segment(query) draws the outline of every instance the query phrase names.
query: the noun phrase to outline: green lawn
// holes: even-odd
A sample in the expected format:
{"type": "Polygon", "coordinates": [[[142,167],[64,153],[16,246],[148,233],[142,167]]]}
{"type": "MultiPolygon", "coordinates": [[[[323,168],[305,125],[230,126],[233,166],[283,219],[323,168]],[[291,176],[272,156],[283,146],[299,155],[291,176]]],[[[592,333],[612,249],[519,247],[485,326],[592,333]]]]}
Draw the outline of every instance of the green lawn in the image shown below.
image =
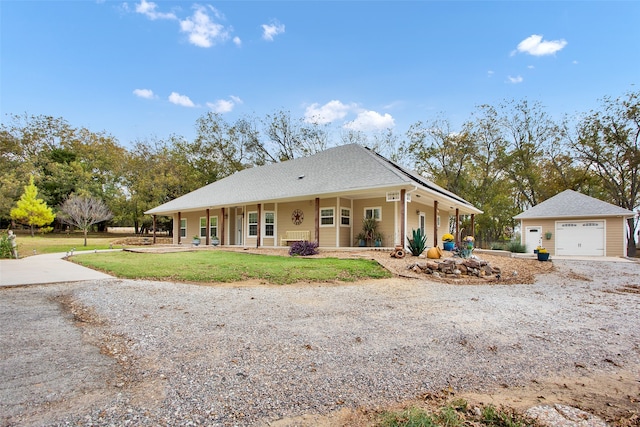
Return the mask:
{"type": "MultiPolygon", "coordinates": [[[[109,249],[112,242],[127,236],[117,234],[95,233],[89,233],[87,241],[87,247],[83,246],[84,242],[83,233],[62,234],[54,233],[39,235],[32,237],[28,234],[17,234],[18,249],[20,257],[32,255],[34,250],[37,254],[67,252],[74,248],[76,251],[100,249],[109,249]]],[[[114,245],[113,248],[121,248],[123,245],[114,245]]]]}
{"type": "Polygon", "coordinates": [[[275,284],[287,284],[304,281],[322,282],[331,281],[352,281],[368,278],[384,278],[391,277],[390,273],[374,261],[330,258],[313,258],[287,257],[218,251],[202,251],[167,253],[162,254],[123,252],[108,252],[83,254],[73,257],[74,262],[124,278],[180,281],[193,282],[233,282],[251,279],[256,279],[275,284]]]}

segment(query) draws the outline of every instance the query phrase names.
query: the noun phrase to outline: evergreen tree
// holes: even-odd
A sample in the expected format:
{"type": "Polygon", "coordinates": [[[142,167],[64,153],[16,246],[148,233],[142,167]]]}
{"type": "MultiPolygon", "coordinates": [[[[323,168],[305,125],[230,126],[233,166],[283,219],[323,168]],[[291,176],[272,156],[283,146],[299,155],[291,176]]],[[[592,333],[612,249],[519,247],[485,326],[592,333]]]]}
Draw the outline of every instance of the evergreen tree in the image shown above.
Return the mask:
{"type": "Polygon", "coordinates": [[[43,200],[37,198],[38,190],[34,183],[34,179],[31,175],[29,185],[24,187],[25,191],[17,202],[15,207],[10,211],[11,218],[16,221],[30,226],[31,230],[31,236],[34,237],[34,230],[35,226],[41,227],[49,224],[55,220],[55,215],[43,200]]]}

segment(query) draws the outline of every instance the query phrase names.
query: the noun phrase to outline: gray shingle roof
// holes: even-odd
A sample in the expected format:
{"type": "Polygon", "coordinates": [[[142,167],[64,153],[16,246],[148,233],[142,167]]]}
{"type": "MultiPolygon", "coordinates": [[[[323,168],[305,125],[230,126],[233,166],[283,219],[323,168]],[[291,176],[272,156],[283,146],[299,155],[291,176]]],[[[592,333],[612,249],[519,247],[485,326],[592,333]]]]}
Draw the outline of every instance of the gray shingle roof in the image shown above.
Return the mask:
{"type": "Polygon", "coordinates": [[[468,207],[472,210],[478,210],[463,199],[410,172],[405,170],[370,150],[357,144],[349,144],[326,150],[311,156],[243,170],[150,210],[144,213],[151,214],[167,214],[180,211],[186,211],[223,206],[232,206],[259,202],[274,201],[299,198],[312,195],[317,196],[353,191],[408,185],[416,185],[427,188],[468,207]]]}
{"type": "Polygon", "coordinates": [[[625,216],[634,216],[634,212],[580,193],[572,190],[566,190],[525,211],[514,217],[514,219],[547,218],[570,217],[625,216]]]}

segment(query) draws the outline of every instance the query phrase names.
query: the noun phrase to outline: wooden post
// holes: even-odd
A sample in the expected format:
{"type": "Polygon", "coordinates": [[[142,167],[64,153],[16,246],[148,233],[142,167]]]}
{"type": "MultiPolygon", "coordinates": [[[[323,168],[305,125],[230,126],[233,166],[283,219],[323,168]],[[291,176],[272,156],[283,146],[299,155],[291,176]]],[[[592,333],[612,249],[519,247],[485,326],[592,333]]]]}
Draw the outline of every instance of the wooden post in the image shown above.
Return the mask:
{"type": "Polygon", "coordinates": [[[220,238],[220,244],[223,245],[225,244],[225,209],[223,206],[221,209],[220,232],[219,240],[220,238]]]}
{"type": "Polygon", "coordinates": [[[205,245],[208,246],[210,245],[210,210],[208,207],[206,210],[206,232],[205,230],[206,236],[205,241],[205,245]]]}
{"type": "Polygon", "coordinates": [[[437,220],[438,216],[438,200],[434,201],[434,224],[433,222],[434,230],[434,243],[433,245],[434,247],[438,245],[438,224],[437,220]]]}
{"type": "Polygon", "coordinates": [[[455,215],[455,241],[458,246],[460,242],[460,238],[459,233],[460,233],[459,226],[459,210],[460,209],[456,208],[455,215]]]}
{"type": "Polygon", "coordinates": [[[157,216],[155,215],[153,215],[153,244],[156,244],[156,228],[157,220],[156,222],[157,216]]]}
{"type": "Polygon", "coordinates": [[[472,235],[475,239],[475,214],[471,214],[471,237],[472,235]]]}
{"type": "Polygon", "coordinates": [[[258,215],[257,222],[257,232],[256,241],[257,239],[256,246],[257,248],[260,247],[261,233],[261,204],[257,204],[257,217],[258,215]]]}
{"type": "Polygon", "coordinates": [[[401,219],[400,240],[399,244],[403,249],[405,246],[405,242],[406,228],[405,230],[406,222],[406,189],[401,189],[401,201],[400,208],[401,206],[400,215],[401,219]]]}
{"type": "Polygon", "coordinates": [[[315,207],[314,224],[314,228],[315,240],[320,246],[319,238],[320,240],[320,200],[319,198],[315,198],[315,207]]]}
{"type": "Polygon", "coordinates": [[[178,239],[178,244],[181,244],[181,212],[178,212],[178,233],[177,231],[178,239]]]}

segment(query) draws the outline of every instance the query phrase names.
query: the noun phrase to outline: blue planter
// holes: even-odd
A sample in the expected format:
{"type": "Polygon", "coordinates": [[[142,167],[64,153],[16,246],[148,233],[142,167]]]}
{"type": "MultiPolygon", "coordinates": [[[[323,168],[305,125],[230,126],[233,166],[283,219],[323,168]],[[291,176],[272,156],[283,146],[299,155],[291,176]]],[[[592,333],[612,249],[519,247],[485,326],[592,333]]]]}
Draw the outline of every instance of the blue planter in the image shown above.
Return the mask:
{"type": "Polygon", "coordinates": [[[551,255],[547,252],[548,253],[542,253],[538,252],[537,255],[538,260],[541,261],[546,261],[549,259],[549,255],[551,255]]]}
{"type": "Polygon", "coordinates": [[[454,242],[443,242],[443,244],[444,250],[448,251],[452,251],[454,248],[454,242]]]}

